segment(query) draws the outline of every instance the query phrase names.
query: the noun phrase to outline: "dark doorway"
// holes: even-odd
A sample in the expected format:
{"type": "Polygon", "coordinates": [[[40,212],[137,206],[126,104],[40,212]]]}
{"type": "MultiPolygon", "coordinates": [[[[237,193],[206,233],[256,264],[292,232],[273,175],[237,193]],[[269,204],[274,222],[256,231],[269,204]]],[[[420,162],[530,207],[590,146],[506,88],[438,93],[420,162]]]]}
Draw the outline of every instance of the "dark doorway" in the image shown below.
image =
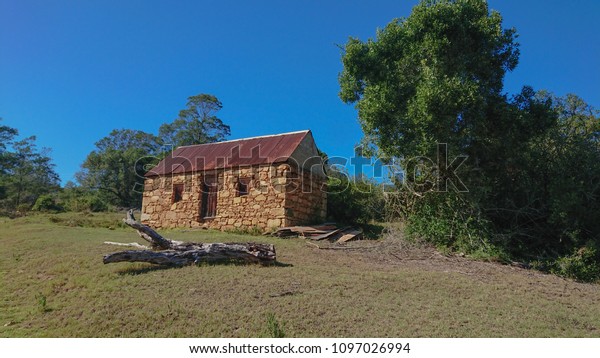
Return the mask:
{"type": "Polygon", "coordinates": [[[217,181],[215,177],[210,176],[204,178],[202,185],[202,194],[201,211],[200,215],[202,219],[208,218],[212,218],[216,216],[217,200],[217,181]]]}
{"type": "Polygon", "coordinates": [[[173,187],[172,199],[172,203],[175,203],[181,201],[183,196],[184,186],[183,184],[174,184],[173,187]]]}

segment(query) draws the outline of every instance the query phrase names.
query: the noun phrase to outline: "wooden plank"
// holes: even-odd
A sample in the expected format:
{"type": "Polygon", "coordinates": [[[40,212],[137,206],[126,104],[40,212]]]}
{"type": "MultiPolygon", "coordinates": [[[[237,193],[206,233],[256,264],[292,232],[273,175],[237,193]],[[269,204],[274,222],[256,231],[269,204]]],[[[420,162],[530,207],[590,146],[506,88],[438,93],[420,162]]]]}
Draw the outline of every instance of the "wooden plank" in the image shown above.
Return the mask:
{"type": "Polygon", "coordinates": [[[342,236],[335,242],[338,243],[343,243],[355,240],[362,238],[362,234],[363,234],[362,230],[349,230],[344,232],[342,236]]]}
{"type": "Polygon", "coordinates": [[[321,233],[321,234],[329,232],[333,230],[336,230],[338,228],[335,226],[321,226],[323,227],[315,226],[292,226],[294,227],[290,227],[286,228],[292,231],[299,233],[321,233]]]}
{"type": "Polygon", "coordinates": [[[267,233],[273,236],[283,237],[284,236],[291,236],[296,235],[306,237],[312,237],[317,235],[321,235],[328,234],[337,229],[337,227],[333,226],[291,226],[277,229],[274,233],[267,233]]]}
{"type": "Polygon", "coordinates": [[[313,226],[313,228],[317,230],[321,230],[325,231],[334,230],[338,228],[336,225],[319,225],[317,226],[313,226]]]}
{"type": "Polygon", "coordinates": [[[351,227],[345,227],[343,228],[342,228],[323,234],[312,237],[309,238],[316,241],[317,241],[326,239],[332,236],[350,228],[351,227]]]}

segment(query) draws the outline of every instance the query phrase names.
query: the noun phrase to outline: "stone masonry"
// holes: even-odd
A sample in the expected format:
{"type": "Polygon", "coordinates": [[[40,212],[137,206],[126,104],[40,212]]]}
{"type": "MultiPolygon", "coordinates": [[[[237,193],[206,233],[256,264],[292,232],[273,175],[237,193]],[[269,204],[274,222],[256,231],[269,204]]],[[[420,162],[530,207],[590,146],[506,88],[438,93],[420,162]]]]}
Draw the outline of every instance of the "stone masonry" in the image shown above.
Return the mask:
{"type": "Polygon", "coordinates": [[[221,230],[251,229],[256,228],[263,230],[288,226],[323,222],[326,216],[326,178],[285,162],[271,165],[256,165],[237,168],[229,168],[178,174],[168,174],[146,178],[142,209],[142,222],[155,228],[193,227],[202,227],[221,230]],[[201,212],[203,196],[202,194],[204,178],[210,176],[215,178],[218,184],[216,198],[216,216],[209,218],[202,218],[201,212]],[[239,184],[240,180],[248,184],[247,194],[239,193],[239,184]],[[183,185],[183,191],[176,201],[174,188],[183,185]]]}

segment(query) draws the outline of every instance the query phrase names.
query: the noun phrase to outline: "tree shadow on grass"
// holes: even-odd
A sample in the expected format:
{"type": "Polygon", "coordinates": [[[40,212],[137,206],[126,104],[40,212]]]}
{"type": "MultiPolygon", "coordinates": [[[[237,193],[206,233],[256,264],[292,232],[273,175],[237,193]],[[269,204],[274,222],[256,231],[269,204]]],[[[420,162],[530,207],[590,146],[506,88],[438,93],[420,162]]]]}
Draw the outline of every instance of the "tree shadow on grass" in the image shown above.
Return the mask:
{"type": "Polygon", "coordinates": [[[294,265],[289,263],[285,263],[277,261],[269,265],[264,265],[267,266],[284,267],[294,267],[294,265]]]}
{"type": "Polygon", "coordinates": [[[117,273],[122,276],[127,275],[131,275],[133,276],[152,272],[171,269],[180,268],[179,266],[155,265],[145,265],[143,266],[139,265],[135,265],[118,270],[117,273]]]}
{"type": "Polygon", "coordinates": [[[367,224],[363,224],[359,226],[363,229],[363,240],[375,240],[379,239],[382,235],[385,228],[386,227],[382,225],[377,223],[371,223],[367,224]]]}
{"type": "Polygon", "coordinates": [[[197,264],[197,266],[251,266],[253,265],[261,267],[293,267],[293,264],[285,263],[279,261],[269,262],[249,262],[241,260],[229,260],[223,261],[222,259],[217,261],[207,261],[197,264]]]}
{"type": "MultiPolygon", "coordinates": [[[[181,268],[185,266],[167,265],[136,264],[138,265],[131,266],[118,270],[117,273],[122,276],[127,275],[131,275],[133,276],[158,271],[181,268]]],[[[258,264],[240,261],[230,260],[228,261],[217,261],[203,262],[193,265],[198,267],[209,266],[244,266],[255,265],[263,267],[293,267],[293,264],[276,261],[272,263],[258,264]]]]}

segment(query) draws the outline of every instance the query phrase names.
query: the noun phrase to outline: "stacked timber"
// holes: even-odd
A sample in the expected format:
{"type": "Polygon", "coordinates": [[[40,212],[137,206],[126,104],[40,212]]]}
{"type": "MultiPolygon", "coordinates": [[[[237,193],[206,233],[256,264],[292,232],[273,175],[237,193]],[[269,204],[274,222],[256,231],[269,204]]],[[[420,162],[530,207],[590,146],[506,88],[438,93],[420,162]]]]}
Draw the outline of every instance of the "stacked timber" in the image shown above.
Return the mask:
{"type": "Polygon", "coordinates": [[[363,235],[363,230],[349,226],[339,228],[335,224],[325,223],[325,224],[313,226],[293,226],[280,228],[273,232],[264,233],[266,235],[284,238],[291,237],[300,237],[316,241],[325,240],[338,243],[342,243],[362,239],[363,235]]]}

